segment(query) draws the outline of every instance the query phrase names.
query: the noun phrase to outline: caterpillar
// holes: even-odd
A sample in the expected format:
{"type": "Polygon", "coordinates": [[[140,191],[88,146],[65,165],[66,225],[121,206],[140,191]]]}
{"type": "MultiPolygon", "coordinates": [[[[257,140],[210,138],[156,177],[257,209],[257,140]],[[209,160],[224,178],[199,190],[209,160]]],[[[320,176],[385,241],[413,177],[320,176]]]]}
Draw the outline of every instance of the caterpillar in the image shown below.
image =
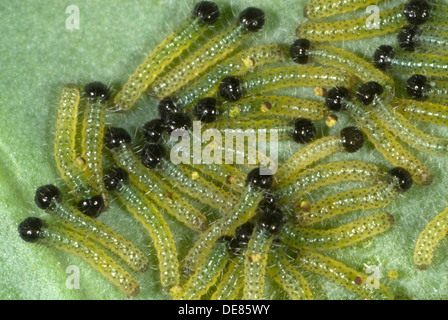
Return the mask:
{"type": "MultiPolygon", "coordinates": [[[[448,144],[448,140],[442,138],[429,135],[423,132],[410,123],[406,118],[399,113],[394,112],[391,108],[384,104],[381,98],[377,97],[368,105],[373,109],[378,118],[382,120],[384,125],[390,132],[394,134],[411,147],[430,154],[446,154],[448,144]]],[[[358,88],[357,94],[361,96],[366,96],[371,94],[371,87],[378,87],[377,90],[382,91],[381,86],[375,82],[367,82],[358,88]]]]}
{"type": "Polygon", "coordinates": [[[405,5],[401,5],[381,13],[381,21],[378,29],[374,28],[369,28],[365,17],[333,22],[313,22],[315,21],[306,22],[298,26],[296,30],[296,34],[297,38],[306,38],[312,41],[342,41],[357,40],[370,37],[392,33],[398,30],[406,24],[406,20],[404,19],[403,12],[405,5]]]}
{"type": "Polygon", "coordinates": [[[372,28],[366,21],[366,17],[352,19],[332,22],[316,22],[312,21],[303,23],[297,27],[296,34],[298,38],[306,38],[312,41],[344,41],[355,40],[394,33],[401,29],[407,24],[418,25],[426,23],[441,26],[446,26],[444,18],[448,9],[445,4],[430,4],[426,1],[418,0],[410,0],[405,4],[401,4],[389,10],[381,12],[381,18],[378,24],[378,28],[372,28]]]}
{"type": "Polygon", "coordinates": [[[104,185],[103,178],[102,151],[105,128],[105,122],[106,102],[110,96],[108,88],[103,84],[99,82],[94,82],[87,85],[84,89],[87,101],[85,107],[81,131],[81,157],[86,162],[86,166],[84,172],[86,179],[95,192],[102,197],[104,203],[104,207],[107,208],[109,201],[108,194],[104,185]]]}
{"type": "Polygon", "coordinates": [[[318,250],[325,250],[334,249],[350,245],[388,230],[392,227],[394,220],[393,216],[387,213],[379,213],[333,229],[323,230],[298,227],[289,222],[280,232],[279,237],[284,243],[296,248],[304,248],[318,250]]]}
{"type": "Polygon", "coordinates": [[[397,52],[392,46],[382,45],[375,52],[373,56],[373,61],[376,67],[382,70],[386,70],[390,69],[394,72],[398,72],[402,74],[414,74],[418,70],[425,73],[427,76],[442,77],[447,77],[448,60],[448,56],[427,53],[407,52],[404,55],[403,52],[397,52]]]}
{"type": "Polygon", "coordinates": [[[297,256],[295,260],[299,267],[305,270],[314,272],[322,275],[341,285],[367,299],[393,299],[393,296],[385,286],[381,284],[379,286],[379,290],[369,290],[365,285],[367,279],[367,275],[348,267],[333,259],[312,251],[304,249],[302,249],[297,252],[297,256]]]}
{"type": "Polygon", "coordinates": [[[156,176],[141,163],[129,148],[129,144],[131,140],[130,136],[124,129],[112,127],[106,132],[105,139],[105,146],[112,151],[117,165],[127,170],[130,175],[130,180],[137,185],[138,188],[146,194],[163,210],[188,226],[195,230],[203,230],[207,225],[207,219],[199,210],[195,208],[181,196],[176,193],[161,179],[156,176]]]}
{"type": "Polygon", "coordinates": [[[358,9],[366,7],[372,4],[376,4],[380,1],[374,0],[362,0],[364,1],[356,0],[343,1],[339,0],[326,1],[318,0],[310,0],[304,7],[304,16],[311,20],[316,20],[326,18],[338,14],[342,14],[347,12],[354,11],[358,9]]]}
{"type": "Polygon", "coordinates": [[[311,120],[320,120],[325,118],[326,114],[325,109],[322,102],[286,96],[274,95],[253,95],[235,102],[229,102],[221,104],[221,118],[230,118],[241,119],[244,115],[244,119],[253,119],[266,117],[266,116],[278,118],[305,118],[311,120]]]}
{"type": "MultiPolygon", "coordinates": [[[[234,119],[227,121],[217,121],[210,125],[204,126],[204,130],[211,129],[216,129],[225,136],[229,136],[230,137],[235,136],[239,133],[249,132],[260,135],[260,129],[265,130],[267,135],[266,139],[270,142],[272,134],[276,134],[278,141],[290,140],[291,138],[295,140],[297,136],[297,127],[301,127],[301,122],[305,121],[309,121],[309,119],[302,118],[292,119],[285,119],[273,117],[253,117],[255,118],[234,119]],[[259,128],[256,132],[254,128],[259,128]]],[[[226,139],[223,139],[225,144],[226,139]]]]}
{"type": "MultiPolygon", "coordinates": [[[[220,188],[239,194],[243,193],[246,176],[238,169],[229,164],[224,163],[218,166],[212,164],[196,163],[194,152],[189,154],[188,163],[183,163],[184,170],[195,170],[188,173],[192,177],[203,178],[212,182],[220,188]]],[[[160,142],[163,132],[163,127],[160,119],[155,119],[145,123],[142,129],[146,142],[150,145],[160,142]]],[[[167,143],[165,143],[166,147],[170,149],[172,153],[174,148],[167,143]]]]}
{"type": "Polygon", "coordinates": [[[313,141],[297,152],[281,165],[276,173],[274,181],[277,186],[288,185],[293,181],[296,174],[305,169],[310,165],[315,162],[337,152],[341,152],[345,151],[351,153],[358,151],[363,146],[364,140],[363,134],[356,128],[352,127],[347,127],[337,134],[320,138],[313,141]]]}
{"type": "Polygon", "coordinates": [[[395,89],[395,84],[393,79],[382,71],[377,69],[369,62],[352,53],[337,47],[314,41],[312,42],[307,39],[298,39],[290,46],[290,53],[292,60],[296,63],[301,64],[314,63],[346,70],[362,81],[367,82],[373,79],[384,87],[386,92],[393,96],[395,89]]]}
{"type": "Polygon", "coordinates": [[[333,217],[337,215],[346,213],[351,211],[375,209],[387,205],[400,194],[408,190],[412,184],[412,179],[409,173],[402,168],[397,167],[389,170],[389,181],[378,184],[371,187],[348,191],[333,195],[311,204],[307,204],[306,208],[303,208],[300,201],[295,203],[295,207],[298,208],[297,217],[300,225],[310,225],[333,217]]]}
{"type": "Polygon", "coordinates": [[[74,85],[68,85],[62,89],[61,93],[56,126],[56,132],[54,142],[54,156],[57,168],[62,178],[70,189],[79,194],[81,198],[93,197],[93,195],[83,176],[81,167],[79,165],[78,157],[76,151],[76,131],[77,117],[81,96],[80,89],[74,85]]]}
{"type": "Polygon", "coordinates": [[[244,50],[227,59],[199,78],[177,97],[178,103],[185,106],[187,110],[192,108],[188,106],[194,106],[202,97],[213,97],[217,91],[221,80],[227,75],[239,76],[264,65],[285,61],[285,46],[278,44],[268,44],[254,47],[244,50]]]}
{"type": "Polygon", "coordinates": [[[448,210],[446,209],[441,212],[432,220],[427,224],[422,232],[421,232],[415,245],[413,258],[415,264],[417,268],[423,270],[428,268],[431,264],[434,255],[434,251],[439,241],[445,236],[447,232],[447,228],[448,210]]]}
{"type": "Polygon", "coordinates": [[[134,277],[132,276],[105,252],[91,241],[87,240],[82,236],[74,232],[56,225],[50,225],[39,218],[31,217],[26,219],[19,224],[18,231],[21,238],[25,241],[41,244],[61,250],[78,256],[91,265],[94,269],[98,271],[118,288],[126,295],[131,296],[135,296],[140,292],[140,287],[134,277]]]}
{"type": "Polygon", "coordinates": [[[354,160],[356,161],[342,161],[319,165],[304,170],[298,174],[286,184],[279,186],[277,194],[281,195],[279,202],[286,203],[294,199],[299,199],[304,195],[322,187],[341,182],[360,181],[374,184],[380,181],[384,176],[384,172],[376,165],[354,160]]]}

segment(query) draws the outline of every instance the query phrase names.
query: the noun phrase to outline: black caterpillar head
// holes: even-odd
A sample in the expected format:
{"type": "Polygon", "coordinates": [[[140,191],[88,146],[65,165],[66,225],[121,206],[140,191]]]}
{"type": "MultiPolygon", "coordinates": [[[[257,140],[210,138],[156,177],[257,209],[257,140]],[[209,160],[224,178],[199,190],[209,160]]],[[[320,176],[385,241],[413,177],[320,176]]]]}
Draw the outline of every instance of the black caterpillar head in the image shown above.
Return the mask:
{"type": "Polygon", "coordinates": [[[373,62],[376,67],[381,70],[385,70],[391,66],[391,61],[394,57],[395,55],[395,51],[392,46],[386,45],[381,45],[375,52],[373,58],[373,62]]]}
{"type": "Polygon", "coordinates": [[[263,189],[269,189],[272,185],[273,181],[273,177],[272,174],[262,174],[261,170],[260,168],[256,168],[249,172],[249,173],[247,177],[247,183],[250,183],[252,186],[257,187],[263,189]]]}
{"type": "Polygon", "coordinates": [[[358,128],[354,127],[347,127],[343,129],[340,131],[342,146],[343,146],[346,152],[352,153],[356,152],[361,149],[364,143],[364,136],[363,134],[358,128]]]}
{"type": "Polygon", "coordinates": [[[412,99],[421,101],[426,99],[427,98],[426,94],[425,94],[428,88],[427,85],[427,79],[425,76],[416,74],[418,75],[413,75],[407,80],[406,85],[406,90],[408,94],[412,99]]]}
{"type": "Polygon", "coordinates": [[[219,8],[216,4],[216,3],[209,1],[202,1],[198,3],[197,3],[194,8],[192,14],[193,18],[199,18],[202,22],[202,23],[211,25],[215,23],[219,18],[220,16],[220,12],[219,8]]]}
{"type": "Polygon", "coordinates": [[[257,32],[263,28],[265,21],[265,16],[264,11],[258,8],[252,7],[248,7],[240,13],[238,20],[241,26],[242,25],[247,31],[252,32],[257,32]]]}
{"type": "Polygon", "coordinates": [[[309,40],[305,39],[298,39],[291,45],[290,50],[290,54],[292,59],[295,63],[302,64],[307,64],[309,59],[309,49],[311,44],[309,40]]]}
{"type": "Polygon", "coordinates": [[[317,130],[314,124],[311,120],[304,118],[299,118],[294,121],[294,127],[292,135],[294,141],[301,144],[305,144],[310,142],[314,140],[315,139],[317,130]]]}
{"type": "Polygon", "coordinates": [[[334,87],[327,92],[326,102],[326,106],[329,110],[334,111],[338,111],[342,110],[346,108],[346,102],[350,97],[350,93],[348,89],[343,87],[334,87]]]}
{"type": "Polygon", "coordinates": [[[105,186],[108,191],[114,191],[120,189],[123,184],[127,184],[129,181],[129,176],[128,172],[124,169],[119,167],[114,167],[106,172],[104,176],[104,180],[105,186]]]}
{"type": "Polygon", "coordinates": [[[429,20],[431,11],[431,5],[427,1],[423,0],[410,0],[405,6],[403,12],[408,22],[413,25],[419,25],[423,24],[429,20]]]}
{"type": "Polygon", "coordinates": [[[38,218],[34,217],[29,217],[20,223],[18,227],[19,236],[25,241],[28,242],[36,242],[39,238],[45,225],[44,221],[38,218]]]}
{"type": "Polygon", "coordinates": [[[413,183],[412,177],[410,173],[406,170],[403,168],[399,167],[395,167],[388,172],[389,177],[391,180],[391,182],[396,184],[397,191],[401,192],[405,192],[410,189],[413,183]]]}

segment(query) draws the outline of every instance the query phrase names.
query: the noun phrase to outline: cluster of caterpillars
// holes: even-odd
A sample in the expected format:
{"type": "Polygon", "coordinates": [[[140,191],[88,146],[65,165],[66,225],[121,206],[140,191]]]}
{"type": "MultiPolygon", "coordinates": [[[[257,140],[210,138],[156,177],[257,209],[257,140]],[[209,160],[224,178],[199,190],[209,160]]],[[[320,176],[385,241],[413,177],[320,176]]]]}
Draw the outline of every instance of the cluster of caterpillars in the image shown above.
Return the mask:
{"type": "MultiPolygon", "coordinates": [[[[289,45],[275,43],[240,49],[242,43],[263,28],[266,17],[262,9],[250,7],[241,12],[234,23],[204,42],[203,34],[220,21],[220,10],[214,2],[202,1],[195,5],[191,17],[154,49],[114,97],[104,84],[96,82],[84,86],[68,85],[62,90],[58,112],[54,149],[56,164],[68,191],[65,195],[53,184],[38,187],[35,197],[35,204],[53,217],[48,222],[33,216],[19,224],[19,235],[26,241],[40,243],[81,257],[128,296],[136,296],[141,288],[132,273],[145,272],[150,264],[157,264],[163,289],[175,299],[263,299],[266,277],[270,277],[293,299],[313,299],[313,293],[301,271],[308,271],[324,276],[367,299],[394,299],[394,294],[382,284],[374,289],[367,285],[367,275],[321,253],[348,246],[389,230],[394,224],[393,216],[383,211],[332,229],[315,228],[318,223],[352,211],[383,208],[415,184],[425,186],[431,184],[433,177],[429,168],[401,144],[428,153],[444,154],[448,153],[448,139],[427,135],[407,120],[410,119],[447,126],[448,33],[446,21],[448,9],[446,5],[412,0],[383,13],[380,29],[366,29],[364,18],[326,23],[326,17],[363,8],[378,1],[310,0],[304,11],[309,21],[297,27],[297,41],[289,45]],[[177,130],[192,131],[192,119],[203,122],[203,130],[277,129],[280,140],[291,140],[304,146],[281,163],[274,174],[263,173],[259,164],[173,164],[168,157],[173,146],[168,136],[177,130]],[[130,241],[95,218],[109,208],[112,199],[117,200],[148,232],[157,254],[157,262],[151,261],[130,241]],[[142,127],[145,144],[135,153],[130,135],[124,128],[106,126],[106,112],[129,112],[144,93],[157,100],[160,118],[151,120],[142,127]],[[397,32],[397,47],[382,46],[372,55],[372,62],[325,42],[366,38],[397,32]],[[335,153],[357,153],[367,138],[390,163],[389,169],[359,160],[320,162],[335,153]],[[165,215],[170,215],[197,233],[196,237],[182,260],[165,215]],[[324,187],[347,182],[362,182],[366,187],[334,194],[313,203],[304,200],[304,195],[324,187]],[[318,136],[315,121],[324,121],[329,127],[337,124],[336,112],[344,112],[356,122],[357,127],[347,127],[332,135],[318,136]],[[282,94],[282,88],[315,87],[316,99],[306,99],[282,94]],[[394,93],[399,84],[390,77],[391,73],[407,74],[409,78],[405,84],[409,97],[399,97],[394,93]],[[203,45],[195,46],[196,41],[203,41],[203,45]]],[[[417,241],[414,258],[417,268],[424,269],[430,265],[437,242],[448,232],[448,213],[447,209],[427,225],[417,241]]]]}

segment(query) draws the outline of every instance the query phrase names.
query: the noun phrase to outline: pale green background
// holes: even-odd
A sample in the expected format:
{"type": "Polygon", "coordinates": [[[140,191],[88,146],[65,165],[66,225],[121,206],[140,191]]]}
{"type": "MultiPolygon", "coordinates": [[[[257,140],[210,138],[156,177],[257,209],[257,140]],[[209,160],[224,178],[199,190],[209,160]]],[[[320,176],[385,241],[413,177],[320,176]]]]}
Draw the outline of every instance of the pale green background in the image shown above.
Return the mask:
{"type": "MultiPolygon", "coordinates": [[[[0,120],[0,238],[0,299],[124,299],[123,295],[106,280],[79,259],[47,248],[23,242],[17,235],[17,225],[28,216],[46,217],[44,213],[35,207],[33,199],[35,190],[38,186],[49,183],[63,185],[56,171],[52,153],[53,133],[60,90],[67,83],[83,84],[96,80],[119,86],[158,42],[189,15],[195,1],[54,1],[15,1],[3,0],[0,4],[1,41],[0,50],[0,120]],[[81,290],[67,290],[65,268],[70,265],[78,265],[81,271],[81,290]],[[72,3],[80,8],[80,30],[67,30],[65,8],[72,3]]],[[[443,182],[448,169],[445,158],[418,154],[433,171],[437,180],[428,189],[416,186],[386,209],[396,217],[396,225],[393,230],[368,242],[328,254],[360,270],[368,263],[379,267],[384,281],[402,298],[431,299],[448,298],[448,245],[445,238],[438,247],[433,265],[426,271],[417,271],[412,264],[412,253],[416,238],[427,222],[446,206],[447,185],[443,182]],[[392,269],[398,270],[399,279],[387,282],[386,272],[392,269]]],[[[302,14],[303,1],[218,1],[228,17],[250,5],[262,8],[266,11],[267,25],[254,43],[280,42],[291,43],[295,38],[295,26],[304,20],[302,14]]],[[[139,245],[149,256],[155,266],[156,257],[145,231],[115,204],[113,209],[103,215],[101,220],[120,231],[139,245]]],[[[116,115],[107,119],[110,123],[123,126],[135,131],[140,125],[153,117],[155,101],[143,98],[136,110],[126,117],[116,115]]],[[[322,278],[305,273],[319,299],[355,299],[359,297],[322,278]]],[[[166,299],[157,280],[157,271],[154,266],[150,271],[137,277],[142,287],[139,299],[166,299]]],[[[394,43],[394,37],[386,39],[343,44],[348,48],[370,57],[375,47],[383,43],[394,43]]],[[[391,167],[368,146],[359,154],[343,158],[359,158],[391,167]]],[[[177,223],[173,224],[180,248],[185,248],[193,239],[191,233],[185,234],[177,223]]],[[[268,291],[267,298],[283,298],[274,288],[268,291]]],[[[340,221],[349,221],[365,213],[344,216],[340,221]]],[[[448,136],[447,129],[439,128],[437,134],[448,136]]],[[[421,126],[432,133],[433,127],[421,126]]]]}

